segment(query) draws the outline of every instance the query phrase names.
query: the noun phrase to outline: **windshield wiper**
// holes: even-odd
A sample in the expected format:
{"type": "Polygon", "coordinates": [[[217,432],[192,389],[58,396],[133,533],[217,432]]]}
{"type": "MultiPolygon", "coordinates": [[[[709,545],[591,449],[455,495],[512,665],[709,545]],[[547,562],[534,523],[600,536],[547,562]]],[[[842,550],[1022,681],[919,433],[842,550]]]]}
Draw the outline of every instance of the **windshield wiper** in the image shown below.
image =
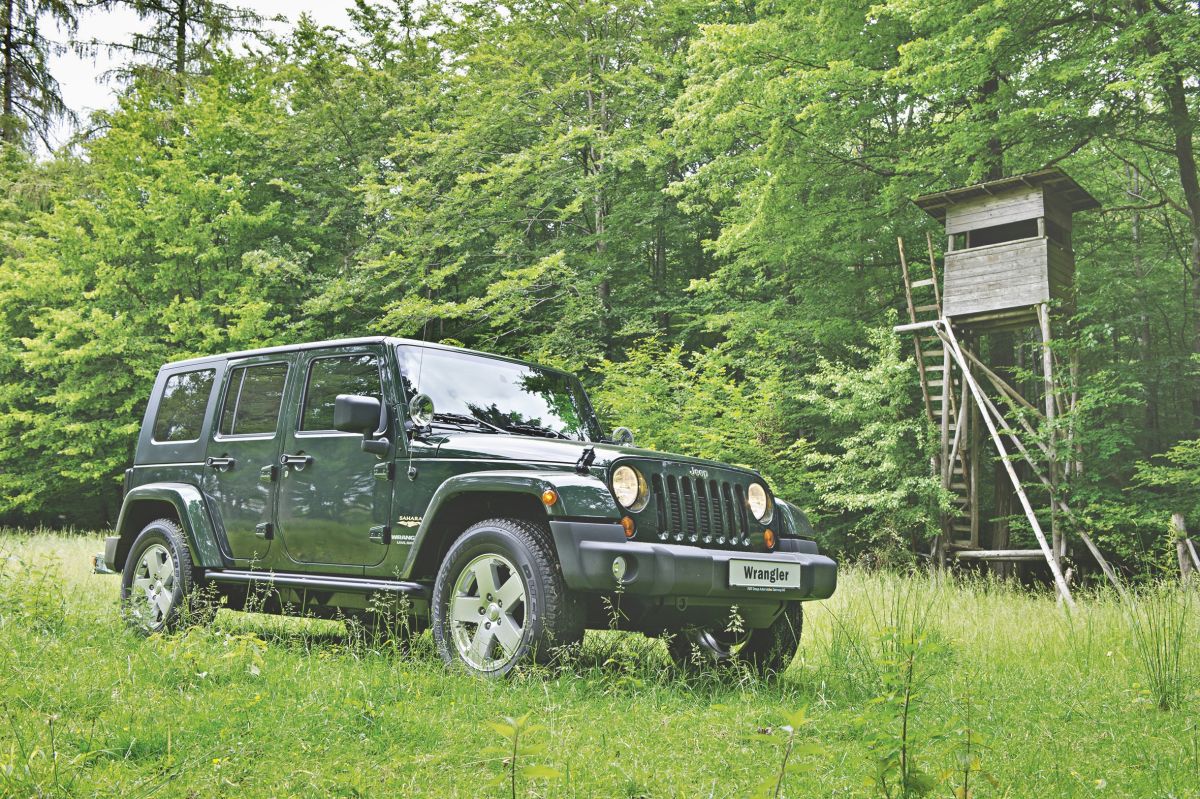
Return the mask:
{"type": "Polygon", "coordinates": [[[548,427],[524,423],[511,423],[504,426],[504,429],[511,432],[527,435],[536,435],[544,437],[571,440],[567,435],[548,427]]]}
{"type": "Polygon", "coordinates": [[[447,413],[439,413],[433,413],[432,420],[435,422],[440,422],[452,424],[463,430],[469,429],[464,425],[474,425],[490,432],[499,433],[506,433],[507,431],[502,428],[484,421],[476,417],[461,414],[447,413]]]}

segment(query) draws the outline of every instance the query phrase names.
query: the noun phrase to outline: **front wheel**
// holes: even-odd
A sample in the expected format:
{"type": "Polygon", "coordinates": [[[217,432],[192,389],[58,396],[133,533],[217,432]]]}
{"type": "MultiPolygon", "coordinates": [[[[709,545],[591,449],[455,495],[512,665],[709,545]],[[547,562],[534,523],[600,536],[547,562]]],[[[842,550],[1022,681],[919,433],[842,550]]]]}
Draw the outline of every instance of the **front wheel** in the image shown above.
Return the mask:
{"type": "Polygon", "coordinates": [[[685,670],[694,671],[707,667],[730,665],[739,662],[750,666],[763,675],[780,674],[789,667],[799,647],[803,620],[802,605],[798,602],[788,602],[770,626],[738,633],[708,628],[690,628],[672,636],[668,643],[668,650],[675,663],[685,670]]]}
{"type": "Polygon", "coordinates": [[[448,665],[465,667],[471,673],[487,676],[505,676],[525,659],[546,660],[554,648],[577,643],[583,636],[583,616],[581,602],[567,589],[546,526],[518,519],[491,519],[474,524],[454,543],[439,568],[433,591],[432,630],[439,654],[448,665]]]}

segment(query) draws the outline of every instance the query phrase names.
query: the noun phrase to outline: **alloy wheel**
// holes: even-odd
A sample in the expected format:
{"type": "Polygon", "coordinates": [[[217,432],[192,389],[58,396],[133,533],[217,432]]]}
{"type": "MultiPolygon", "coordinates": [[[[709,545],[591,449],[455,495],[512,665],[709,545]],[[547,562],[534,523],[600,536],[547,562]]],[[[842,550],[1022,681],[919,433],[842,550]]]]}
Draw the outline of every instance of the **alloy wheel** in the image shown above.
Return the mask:
{"type": "Polygon", "coordinates": [[[525,633],[528,598],[526,585],[518,569],[504,556],[488,553],[473,559],[460,572],[450,599],[449,615],[452,640],[459,656],[472,668],[482,672],[492,672],[503,668],[516,658],[525,633]]]}
{"type": "Polygon", "coordinates": [[[155,542],[144,550],[134,571],[130,596],[131,614],[149,629],[155,630],[163,626],[173,605],[176,583],[176,575],[174,559],[166,547],[155,542]]]}

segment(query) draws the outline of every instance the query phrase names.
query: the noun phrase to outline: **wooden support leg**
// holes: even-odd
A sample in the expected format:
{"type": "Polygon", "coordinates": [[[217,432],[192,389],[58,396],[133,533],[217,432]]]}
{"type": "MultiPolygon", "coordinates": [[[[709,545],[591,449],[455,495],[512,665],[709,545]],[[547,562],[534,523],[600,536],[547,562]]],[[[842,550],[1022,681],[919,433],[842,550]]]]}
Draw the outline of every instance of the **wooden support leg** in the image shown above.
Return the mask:
{"type": "Polygon", "coordinates": [[[1193,561],[1194,549],[1189,549],[1190,542],[1183,515],[1179,513],[1173,513],[1171,520],[1172,530],[1175,536],[1178,562],[1182,579],[1186,581],[1195,573],[1196,566],[1193,561]]]}
{"type": "Polygon", "coordinates": [[[1057,510],[1058,470],[1055,442],[1056,431],[1054,426],[1057,413],[1056,389],[1054,377],[1049,310],[1048,304],[1042,303],[1037,308],[1042,347],[1045,415],[1047,423],[1047,437],[1048,449],[1047,469],[1049,481],[1052,542],[1052,549],[1056,558],[1061,563],[1066,551],[1066,543],[1060,529],[1057,510]]]}
{"type": "Polygon", "coordinates": [[[970,372],[953,331],[952,325],[945,321],[938,329],[938,333],[959,366],[964,380],[968,382],[973,399],[980,409],[982,418],[995,446],[1001,457],[1001,461],[1011,481],[1049,566],[1060,594],[1069,608],[1074,609],[1075,604],[1057,558],[1052,550],[1018,477],[1003,441],[990,416],[985,409],[985,397],[970,372]]]}

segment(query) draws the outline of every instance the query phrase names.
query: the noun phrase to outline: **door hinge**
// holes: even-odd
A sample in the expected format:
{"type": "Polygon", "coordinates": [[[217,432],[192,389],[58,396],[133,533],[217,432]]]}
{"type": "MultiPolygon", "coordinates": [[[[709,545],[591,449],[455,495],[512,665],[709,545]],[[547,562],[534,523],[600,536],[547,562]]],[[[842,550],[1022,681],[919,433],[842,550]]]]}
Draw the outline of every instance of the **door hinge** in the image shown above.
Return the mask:
{"type": "Polygon", "coordinates": [[[259,481],[269,483],[275,481],[277,473],[277,467],[273,464],[260,468],[259,475],[259,481]]]}
{"type": "Polygon", "coordinates": [[[391,541],[391,528],[389,524],[371,527],[369,533],[369,538],[372,543],[377,543],[386,545],[390,545],[391,541]]]}
{"type": "Polygon", "coordinates": [[[384,462],[373,465],[373,474],[376,479],[385,480],[393,480],[395,475],[395,466],[394,462],[384,462]]]}
{"type": "Polygon", "coordinates": [[[256,537],[267,540],[272,540],[274,536],[274,528],[272,523],[268,522],[263,522],[256,525],[255,530],[256,537]]]}

